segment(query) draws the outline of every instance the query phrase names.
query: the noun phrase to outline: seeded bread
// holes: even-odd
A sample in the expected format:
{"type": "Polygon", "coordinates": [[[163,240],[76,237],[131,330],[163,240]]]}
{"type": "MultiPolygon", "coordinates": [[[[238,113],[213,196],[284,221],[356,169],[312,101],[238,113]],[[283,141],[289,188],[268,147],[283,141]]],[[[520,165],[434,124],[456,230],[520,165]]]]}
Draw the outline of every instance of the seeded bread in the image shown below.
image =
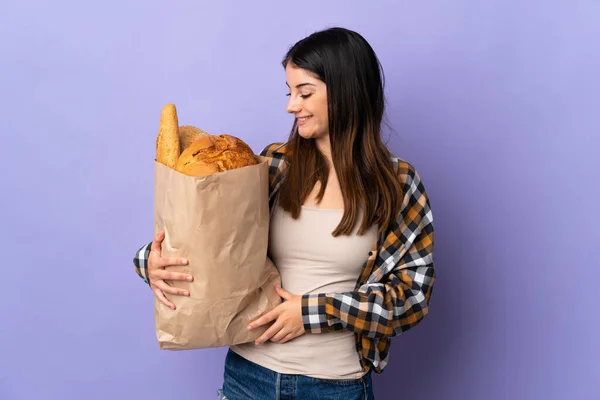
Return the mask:
{"type": "Polygon", "coordinates": [[[156,161],[165,165],[171,168],[175,168],[180,154],[180,145],[178,120],[176,108],[174,104],[169,103],[164,106],[161,113],[159,130],[156,142],[156,161]]]}

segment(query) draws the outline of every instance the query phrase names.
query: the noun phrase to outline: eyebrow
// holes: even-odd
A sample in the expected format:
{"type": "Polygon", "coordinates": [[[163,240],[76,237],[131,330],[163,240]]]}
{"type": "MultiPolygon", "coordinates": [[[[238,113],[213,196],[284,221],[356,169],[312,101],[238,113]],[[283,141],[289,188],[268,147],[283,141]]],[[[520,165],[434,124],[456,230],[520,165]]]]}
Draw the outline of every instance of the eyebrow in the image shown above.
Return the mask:
{"type": "MultiPolygon", "coordinates": [[[[296,85],[296,87],[297,89],[308,85],[317,87],[316,86],[316,85],[311,83],[305,82],[307,83],[303,83],[296,85]]],[[[286,84],[289,88],[289,85],[286,81],[286,84]]]]}

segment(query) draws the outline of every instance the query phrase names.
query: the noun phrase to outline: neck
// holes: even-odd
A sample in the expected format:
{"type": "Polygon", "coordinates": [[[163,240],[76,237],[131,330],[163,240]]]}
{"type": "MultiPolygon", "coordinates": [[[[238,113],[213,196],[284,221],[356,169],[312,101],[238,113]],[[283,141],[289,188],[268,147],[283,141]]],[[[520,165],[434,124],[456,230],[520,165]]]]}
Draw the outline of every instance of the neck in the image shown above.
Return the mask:
{"type": "Polygon", "coordinates": [[[331,146],[329,136],[328,134],[320,138],[315,139],[317,148],[322,154],[325,158],[329,166],[332,167],[333,165],[331,151],[331,146]]]}

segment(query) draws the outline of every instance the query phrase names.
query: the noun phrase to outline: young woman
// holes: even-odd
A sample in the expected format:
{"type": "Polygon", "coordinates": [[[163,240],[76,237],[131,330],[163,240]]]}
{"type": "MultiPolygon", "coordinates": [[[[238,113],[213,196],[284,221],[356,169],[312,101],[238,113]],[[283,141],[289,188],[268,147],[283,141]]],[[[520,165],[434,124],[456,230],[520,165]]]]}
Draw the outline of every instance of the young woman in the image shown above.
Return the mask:
{"type": "MultiPolygon", "coordinates": [[[[428,197],[418,174],[411,164],[393,155],[382,142],[380,135],[384,108],[383,75],[379,61],[370,45],[359,33],[341,28],[332,28],[312,34],[291,47],[283,61],[289,93],[287,112],[294,114],[295,120],[287,142],[268,145],[260,154],[270,159],[270,203],[271,215],[269,254],[281,274],[282,288],[277,289],[284,302],[249,325],[248,330],[263,325],[271,326],[256,342],[230,347],[225,362],[224,384],[219,393],[220,399],[345,399],[373,399],[371,372],[381,373],[389,361],[390,339],[418,324],[427,313],[434,280],[432,215],[428,197]]],[[[163,294],[190,295],[163,280],[185,280],[187,274],[166,271],[164,267],[183,263],[179,258],[161,258],[161,243],[165,234],[159,233],[152,242],[138,250],[134,259],[137,273],[149,284],[161,302],[173,306],[163,294]]]]}

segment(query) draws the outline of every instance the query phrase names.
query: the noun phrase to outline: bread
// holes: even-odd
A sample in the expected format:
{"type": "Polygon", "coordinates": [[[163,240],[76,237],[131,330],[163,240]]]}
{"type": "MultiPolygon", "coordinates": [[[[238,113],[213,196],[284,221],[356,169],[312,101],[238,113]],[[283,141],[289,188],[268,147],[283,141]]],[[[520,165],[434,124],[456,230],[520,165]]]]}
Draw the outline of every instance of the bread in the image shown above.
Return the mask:
{"type": "Polygon", "coordinates": [[[257,164],[256,158],[251,148],[244,142],[240,139],[231,135],[223,134],[217,136],[206,134],[206,135],[191,143],[181,154],[175,168],[178,172],[192,176],[206,176],[215,173],[257,164]]]}
{"type": "Polygon", "coordinates": [[[179,127],[175,104],[169,103],[162,108],[158,136],[156,140],[156,161],[181,173],[192,176],[205,176],[215,173],[257,164],[256,158],[251,148],[239,138],[225,134],[215,136],[189,125],[179,127]]]}
{"type": "Polygon", "coordinates": [[[176,166],[180,153],[179,127],[177,113],[174,104],[169,103],[164,106],[161,113],[159,130],[156,142],[156,161],[165,165],[168,167],[173,168],[176,166]]]}
{"type": "Polygon", "coordinates": [[[179,126],[180,153],[182,152],[192,143],[196,141],[202,137],[209,134],[196,127],[189,125],[179,126]]]}

